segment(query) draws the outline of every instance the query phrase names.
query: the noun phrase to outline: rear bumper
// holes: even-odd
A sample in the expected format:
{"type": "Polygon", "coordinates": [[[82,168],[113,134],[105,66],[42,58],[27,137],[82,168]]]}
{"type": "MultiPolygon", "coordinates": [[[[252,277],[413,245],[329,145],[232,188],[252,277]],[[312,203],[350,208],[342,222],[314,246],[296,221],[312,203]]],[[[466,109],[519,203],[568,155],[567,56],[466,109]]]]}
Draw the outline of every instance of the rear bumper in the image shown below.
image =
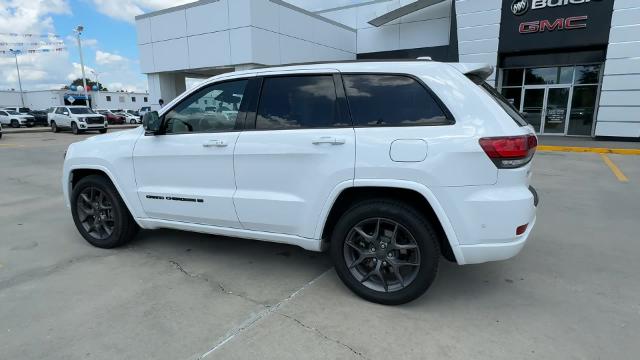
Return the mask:
{"type": "Polygon", "coordinates": [[[463,259],[457,259],[462,264],[476,264],[494,261],[506,260],[515,256],[521,251],[527,241],[536,221],[536,217],[530,222],[526,232],[522,235],[517,237],[515,241],[506,243],[488,243],[472,245],[462,245],[458,247],[463,259]]]}

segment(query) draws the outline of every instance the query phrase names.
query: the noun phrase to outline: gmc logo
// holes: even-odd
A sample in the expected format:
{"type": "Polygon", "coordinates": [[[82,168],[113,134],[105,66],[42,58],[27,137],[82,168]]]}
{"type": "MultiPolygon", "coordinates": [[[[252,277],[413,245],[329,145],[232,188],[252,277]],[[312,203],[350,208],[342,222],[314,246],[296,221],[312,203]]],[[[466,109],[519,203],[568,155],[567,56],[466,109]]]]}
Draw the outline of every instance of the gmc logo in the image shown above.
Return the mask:
{"type": "Polygon", "coordinates": [[[526,22],[520,23],[519,30],[520,34],[540,33],[549,31],[583,29],[587,27],[586,21],[588,20],[588,16],[573,16],[575,17],[559,18],[552,22],[548,20],[543,20],[526,22]]]}

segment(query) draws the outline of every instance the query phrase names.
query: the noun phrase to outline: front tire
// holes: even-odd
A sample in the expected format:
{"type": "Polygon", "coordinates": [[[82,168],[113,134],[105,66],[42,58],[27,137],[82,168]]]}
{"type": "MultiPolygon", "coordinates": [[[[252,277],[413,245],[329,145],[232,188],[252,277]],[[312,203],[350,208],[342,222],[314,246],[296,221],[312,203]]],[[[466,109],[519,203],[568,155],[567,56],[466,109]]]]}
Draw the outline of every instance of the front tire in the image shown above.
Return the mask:
{"type": "Polygon", "coordinates": [[[59,133],[60,131],[60,130],[55,122],[56,121],[51,121],[51,129],[53,133],[59,133]]]}
{"type": "Polygon", "coordinates": [[[20,124],[18,120],[13,119],[10,123],[11,123],[11,127],[16,128],[20,128],[20,124]]]}
{"type": "Polygon", "coordinates": [[[391,200],[381,199],[364,201],[357,203],[344,213],[334,228],[331,239],[331,254],[337,274],[347,287],[357,295],[369,301],[389,305],[397,305],[407,303],[421,296],[428,289],[435,279],[438,269],[440,254],[439,245],[436,233],[430,223],[414,208],[403,203],[391,200]]]}
{"type": "Polygon", "coordinates": [[[78,128],[76,123],[74,122],[72,122],[71,125],[71,129],[73,134],[75,135],[79,135],[80,132],[78,128]]]}
{"type": "Polygon", "coordinates": [[[71,196],[71,205],[73,220],[79,232],[88,242],[94,246],[107,249],[119,246],[134,238],[139,228],[112,183],[105,176],[91,175],[80,180],[73,190],[71,196]]]}

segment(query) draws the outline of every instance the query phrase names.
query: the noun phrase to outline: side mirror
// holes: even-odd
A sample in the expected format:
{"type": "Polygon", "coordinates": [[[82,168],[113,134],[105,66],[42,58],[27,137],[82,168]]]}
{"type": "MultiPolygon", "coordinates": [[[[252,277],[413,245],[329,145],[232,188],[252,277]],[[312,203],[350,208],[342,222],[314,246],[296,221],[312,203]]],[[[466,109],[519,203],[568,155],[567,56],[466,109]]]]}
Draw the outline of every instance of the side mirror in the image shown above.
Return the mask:
{"type": "Polygon", "coordinates": [[[147,112],[143,117],[143,126],[145,130],[145,135],[155,135],[159,133],[161,124],[160,118],[157,111],[147,112]]]}
{"type": "Polygon", "coordinates": [[[69,116],[69,112],[65,112],[67,111],[63,112],[63,115],[68,116],[69,116]]]}

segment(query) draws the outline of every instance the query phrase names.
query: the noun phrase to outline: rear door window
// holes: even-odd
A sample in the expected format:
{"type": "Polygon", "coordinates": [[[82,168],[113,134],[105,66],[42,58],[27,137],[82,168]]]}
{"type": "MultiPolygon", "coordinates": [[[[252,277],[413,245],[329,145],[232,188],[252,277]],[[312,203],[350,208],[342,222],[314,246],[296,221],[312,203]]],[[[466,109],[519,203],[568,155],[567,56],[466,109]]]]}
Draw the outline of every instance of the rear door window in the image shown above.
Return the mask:
{"type": "Polygon", "coordinates": [[[442,107],[425,87],[409,76],[397,75],[353,74],[351,75],[343,75],[343,79],[347,97],[353,120],[354,126],[365,127],[404,126],[448,125],[453,122],[445,113],[442,107]]]}
{"type": "Polygon", "coordinates": [[[256,123],[256,129],[269,130],[315,128],[327,128],[345,126],[350,125],[341,123],[338,109],[336,89],[332,75],[306,75],[304,76],[292,76],[265,78],[263,84],[260,101],[258,107],[256,123]]]}

